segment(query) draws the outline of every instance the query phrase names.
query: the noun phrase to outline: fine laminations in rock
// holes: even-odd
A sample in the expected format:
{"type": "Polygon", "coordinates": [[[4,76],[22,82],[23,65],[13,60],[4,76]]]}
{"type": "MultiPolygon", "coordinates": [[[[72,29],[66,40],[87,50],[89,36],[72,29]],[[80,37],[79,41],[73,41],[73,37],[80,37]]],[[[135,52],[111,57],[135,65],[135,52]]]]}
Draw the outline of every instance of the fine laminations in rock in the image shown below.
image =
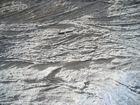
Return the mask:
{"type": "Polygon", "coordinates": [[[0,105],[140,105],[140,0],[0,0],[0,105]]]}

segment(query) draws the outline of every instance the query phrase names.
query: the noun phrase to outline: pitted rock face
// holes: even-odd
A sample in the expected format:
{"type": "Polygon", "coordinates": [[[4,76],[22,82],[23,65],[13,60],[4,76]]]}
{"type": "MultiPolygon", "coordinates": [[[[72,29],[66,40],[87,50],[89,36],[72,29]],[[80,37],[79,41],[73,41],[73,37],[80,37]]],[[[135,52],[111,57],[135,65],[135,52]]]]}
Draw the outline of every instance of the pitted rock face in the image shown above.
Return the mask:
{"type": "Polygon", "coordinates": [[[140,14],[140,0],[17,0],[1,0],[0,3],[0,77],[0,104],[5,105],[13,104],[32,105],[37,105],[41,104],[46,105],[140,105],[140,33],[140,14]]]}

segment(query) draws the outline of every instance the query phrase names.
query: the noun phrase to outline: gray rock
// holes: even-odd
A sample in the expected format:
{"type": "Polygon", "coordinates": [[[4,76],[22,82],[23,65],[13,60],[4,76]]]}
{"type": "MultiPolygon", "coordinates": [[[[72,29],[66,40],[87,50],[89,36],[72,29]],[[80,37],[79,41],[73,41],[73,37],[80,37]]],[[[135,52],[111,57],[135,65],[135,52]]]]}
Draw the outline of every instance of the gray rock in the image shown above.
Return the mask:
{"type": "Polygon", "coordinates": [[[140,14],[139,10],[140,4],[140,0],[17,0],[0,0],[0,104],[5,105],[13,105],[17,104],[28,105],[99,105],[140,105],[140,33],[140,14]]]}

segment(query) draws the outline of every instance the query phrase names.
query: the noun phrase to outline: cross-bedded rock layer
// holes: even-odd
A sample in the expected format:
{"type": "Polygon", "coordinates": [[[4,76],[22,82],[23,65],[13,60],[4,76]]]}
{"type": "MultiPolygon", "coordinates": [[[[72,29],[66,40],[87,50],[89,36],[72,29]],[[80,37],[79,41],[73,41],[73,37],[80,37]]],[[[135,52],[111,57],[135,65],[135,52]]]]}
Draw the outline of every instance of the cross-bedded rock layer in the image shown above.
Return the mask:
{"type": "Polygon", "coordinates": [[[122,0],[47,0],[0,0],[0,7],[0,62],[0,104],[11,104],[36,105],[40,104],[47,105],[140,105],[140,4],[139,0],[126,1],[122,0]]]}

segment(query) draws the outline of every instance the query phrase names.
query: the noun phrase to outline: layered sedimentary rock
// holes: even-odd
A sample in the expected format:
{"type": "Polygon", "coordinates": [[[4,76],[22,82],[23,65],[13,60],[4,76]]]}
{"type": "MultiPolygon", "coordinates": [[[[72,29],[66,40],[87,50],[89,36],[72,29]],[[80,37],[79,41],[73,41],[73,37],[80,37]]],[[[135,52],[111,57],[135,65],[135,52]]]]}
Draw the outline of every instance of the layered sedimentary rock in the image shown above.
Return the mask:
{"type": "Polygon", "coordinates": [[[140,0],[1,0],[0,3],[0,74],[0,104],[9,105],[14,104],[31,105],[80,105],[140,105],[140,0]]]}

